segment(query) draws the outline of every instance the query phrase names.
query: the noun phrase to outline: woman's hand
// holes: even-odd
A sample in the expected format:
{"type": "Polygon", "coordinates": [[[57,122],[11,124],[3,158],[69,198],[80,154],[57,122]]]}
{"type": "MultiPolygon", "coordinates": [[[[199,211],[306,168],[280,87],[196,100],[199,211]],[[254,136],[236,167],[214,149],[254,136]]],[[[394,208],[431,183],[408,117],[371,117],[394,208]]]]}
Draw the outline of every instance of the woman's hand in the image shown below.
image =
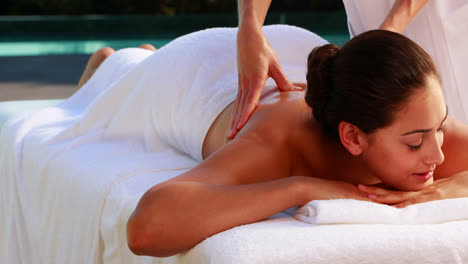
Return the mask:
{"type": "Polygon", "coordinates": [[[245,26],[239,28],[237,39],[238,82],[239,82],[238,92],[234,107],[233,116],[231,124],[231,128],[228,135],[231,139],[235,137],[238,132],[246,123],[254,111],[258,103],[261,94],[266,82],[269,77],[273,78],[281,91],[303,90],[302,88],[294,86],[286,77],[282,70],[275,52],[268,42],[265,36],[260,28],[245,26]]]}
{"type": "Polygon", "coordinates": [[[431,185],[419,191],[408,192],[392,190],[380,187],[360,185],[358,186],[360,190],[368,194],[368,197],[377,202],[391,205],[397,208],[403,208],[409,205],[431,201],[436,200],[455,198],[468,197],[468,171],[456,174],[448,178],[441,179],[436,181],[431,185]]]}
{"type": "Polygon", "coordinates": [[[303,187],[300,189],[303,205],[313,200],[319,200],[342,199],[353,199],[358,200],[369,201],[379,203],[379,202],[369,198],[367,193],[362,191],[355,185],[351,183],[341,181],[337,181],[311,177],[296,176],[300,182],[299,184],[303,187]]]}

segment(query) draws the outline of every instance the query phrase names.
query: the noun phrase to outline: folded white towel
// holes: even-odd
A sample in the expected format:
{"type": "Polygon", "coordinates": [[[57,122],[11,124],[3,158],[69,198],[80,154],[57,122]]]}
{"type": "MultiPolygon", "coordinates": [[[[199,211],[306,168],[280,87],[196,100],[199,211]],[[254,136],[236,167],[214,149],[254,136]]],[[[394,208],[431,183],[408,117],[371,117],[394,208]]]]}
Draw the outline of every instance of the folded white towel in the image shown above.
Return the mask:
{"type": "Polygon", "coordinates": [[[452,199],[440,200],[417,204],[399,209],[386,205],[363,201],[349,199],[321,200],[312,201],[296,210],[296,219],[313,224],[433,224],[468,219],[468,198],[452,199]]]}

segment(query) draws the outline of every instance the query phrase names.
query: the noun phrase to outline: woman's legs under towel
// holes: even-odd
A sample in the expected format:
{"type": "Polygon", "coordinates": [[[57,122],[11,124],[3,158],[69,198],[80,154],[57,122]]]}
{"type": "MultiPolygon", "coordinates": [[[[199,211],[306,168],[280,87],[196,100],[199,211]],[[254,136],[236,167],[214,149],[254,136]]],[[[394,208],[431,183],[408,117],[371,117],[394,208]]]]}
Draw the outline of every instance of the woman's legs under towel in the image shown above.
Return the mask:
{"type": "MultiPolygon", "coordinates": [[[[93,75],[105,59],[112,55],[115,51],[113,48],[108,47],[104,47],[95,52],[90,58],[79,81],[78,86],[78,88],[81,88],[93,75]]],[[[155,51],[157,50],[153,45],[149,44],[142,44],[142,45],[138,47],[144,49],[148,50],[155,51]]]]}
{"type": "Polygon", "coordinates": [[[81,88],[91,77],[104,60],[115,52],[115,50],[109,47],[104,47],[95,52],[90,58],[79,81],[78,86],[78,88],[81,88]]]}

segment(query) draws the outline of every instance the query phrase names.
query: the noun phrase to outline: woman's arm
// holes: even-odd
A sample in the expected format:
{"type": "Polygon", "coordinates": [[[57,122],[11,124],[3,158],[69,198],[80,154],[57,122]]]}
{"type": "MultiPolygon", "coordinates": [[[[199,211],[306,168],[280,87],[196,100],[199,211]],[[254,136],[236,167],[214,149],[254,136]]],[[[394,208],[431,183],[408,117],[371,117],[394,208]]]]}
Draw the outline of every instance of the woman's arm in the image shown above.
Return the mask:
{"type": "Polygon", "coordinates": [[[237,225],[251,223],[260,220],[297,204],[294,187],[290,179],[280,179],[288,175],[289,163],[287,152],[283,147],[279,140],[270,141],[267,137],[262,137],[256,133],[247,133],[226,145],[196,167],[187,172],[168,181],[154,186],[144,194],[127,224],[127,238],[130,249],[136,254],[140,254],[156,256],[169,256],[189,249],[207,237],[237,225]]]}
{"type": "Polygon", "coordinates": [[[312,200],[341,199],[354,199],[371,201],[352,184],[348,183],[301,176],[294,176],[270,181],[243,185],[217,185],[192,181],[179,181],[150,189],[142,198],[127,224],[127,238],[129,246],[134,254],[161,257],[174,255],[190,249],[208,237],[236,226],[257,222],[291,207],[301,206],[312,200]]]}
{"type": "Polygon", "coordinates": [[[221,149],[195,168],[171,180],[153,187],[144,194],[127,224],[127,238],[130,249],[136,254],[162,257],[176,254],[189,249],[206,238],[215,234],[239,225],[251,223],[261,220],[291,207],[303,205],[311,200],[318,199],[346,198],[365,199],[354,185],[347,183],[300,176],[288,177],[291,163],[288,152],[281,140],[253,134],[248,137],[243,135],[221,149]]]}
{"type": "Polygon", "coordinates": [[[380,27],[382,29],[393,31],[402,34],[405,28],[423,7],[427,4],[429,0],[396,0],[389,14],[384,21],[380,27]]]}
{"type": "Polygon", "coordinates": [[[206,238],[220,232],[239,225],[251,223],[261,220],[291,207],[305,203],[301,199],[298,191],[297,178],[291,177],[267,182],[244,185],[218,185],[196,182],[174,182],[159,188],[152,188],[142,198],[133,214],[130,218],[127,227],[127,236],[130,249],[136,254],[163,257],[173,255],[188,250],[206,238]]]}

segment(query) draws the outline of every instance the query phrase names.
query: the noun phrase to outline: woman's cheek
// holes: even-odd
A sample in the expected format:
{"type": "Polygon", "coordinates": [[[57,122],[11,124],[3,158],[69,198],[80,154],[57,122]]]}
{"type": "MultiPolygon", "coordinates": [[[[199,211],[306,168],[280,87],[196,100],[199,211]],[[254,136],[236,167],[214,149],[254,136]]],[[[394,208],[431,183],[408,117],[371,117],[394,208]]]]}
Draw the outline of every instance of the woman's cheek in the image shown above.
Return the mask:
{"type": "Polygon", "coordinates": [[[418,167],[419,159],[418,155],[415,153],[400,153],[395,155],[394,154],[394,159],[391,166],[395,169],[399,171],[399,174],[404,174],[401,177],[409,175],[413,173],[415,173],[415,169],[418,167]]]}

